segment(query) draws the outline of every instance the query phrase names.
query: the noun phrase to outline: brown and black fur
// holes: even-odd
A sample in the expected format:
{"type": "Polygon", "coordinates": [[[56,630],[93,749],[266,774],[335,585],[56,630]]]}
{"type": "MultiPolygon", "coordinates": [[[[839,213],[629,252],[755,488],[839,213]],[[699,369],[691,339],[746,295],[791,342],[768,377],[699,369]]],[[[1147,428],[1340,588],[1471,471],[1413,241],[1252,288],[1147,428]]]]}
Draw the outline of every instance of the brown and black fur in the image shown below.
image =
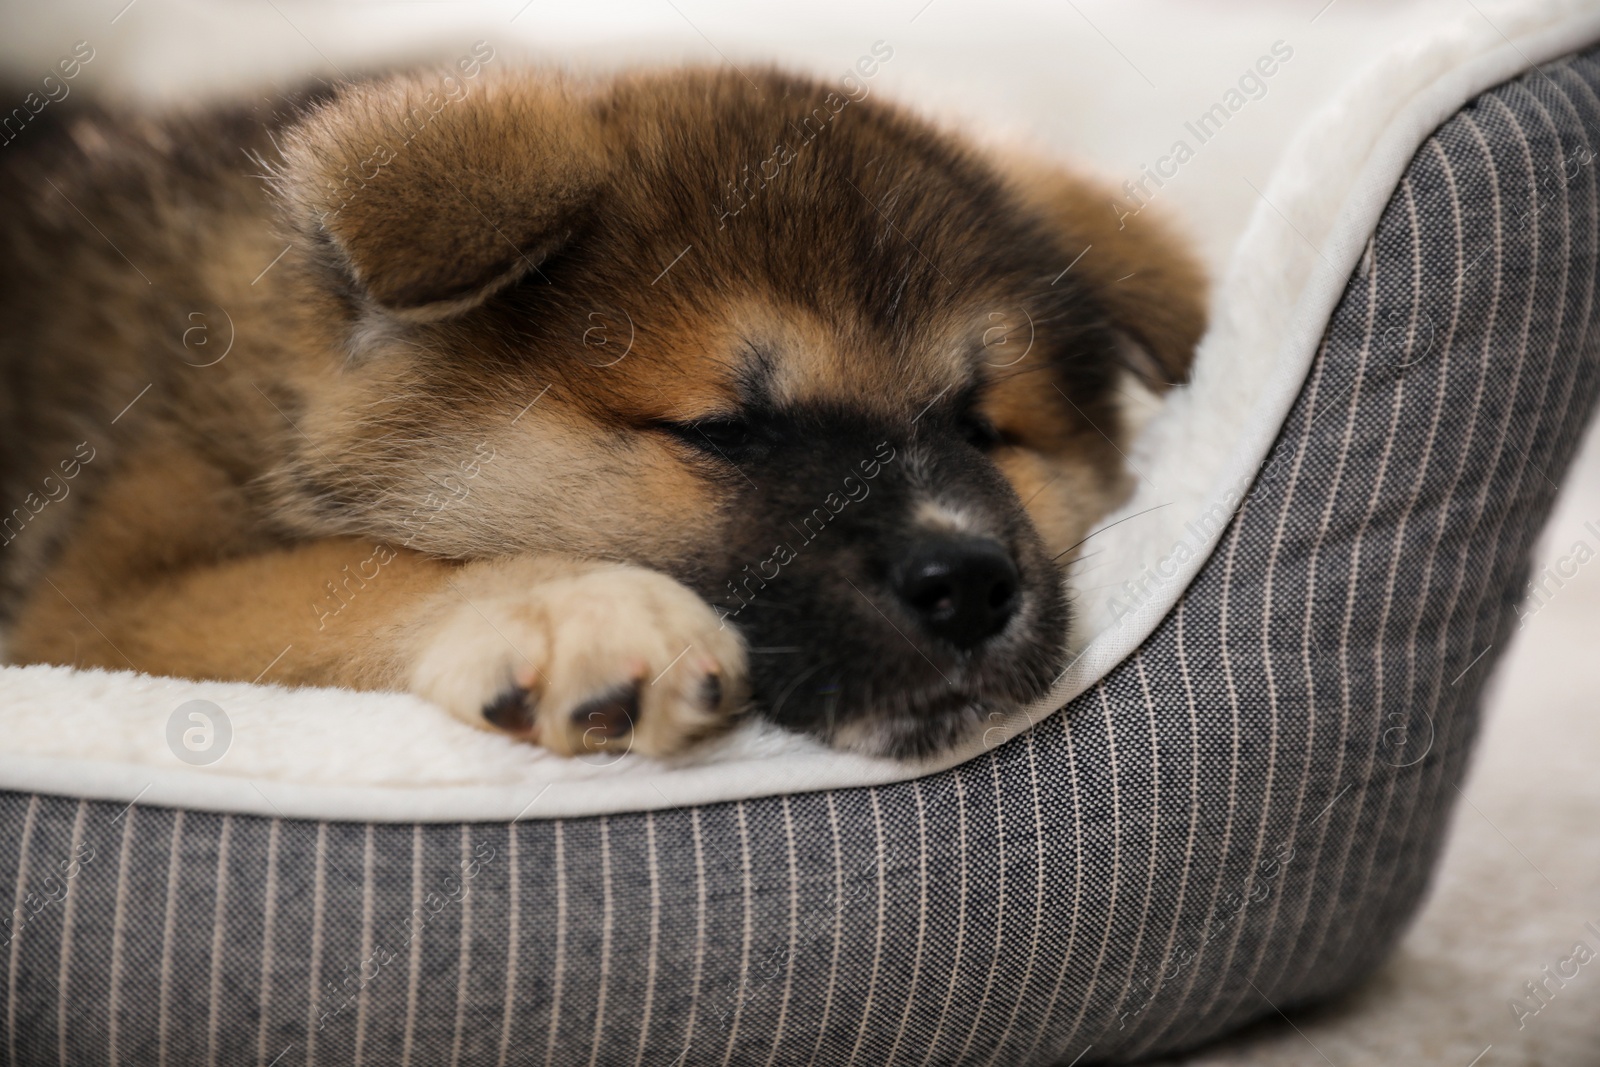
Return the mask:
{"type": "Polygon", "coordinates": [[[427,72],[348,84],[298,99],[160,117],[64,106],[0,155],[0,521],[0,605],[10,662],[52,662],[218,678],[415,690],[462,714],[573,752],[631,732],[644,752],[672,752],[745,707],[835,744],[902,756],[952,743],[982,712],[1039,697],[1059,670],[1070,615],[1059,577],[1072,547],[1127,491],[1119,397],[1130,366],[1163,385],[1182,380],[1203,323],[1200,276],[1186,251],[1141,218],[1122,225],[1095,187],[1042,163],[988,158],[894,106],[779,72],[650,71],[592,82],[539,71],[481,72],[427,72]],[[979,648],[946,647],[890,591],[898,558],[932,529],[1003,545],[1019,574],[1014,617],[979,648]],[[446,73],[460,90],[436,112],[446,73]]]}

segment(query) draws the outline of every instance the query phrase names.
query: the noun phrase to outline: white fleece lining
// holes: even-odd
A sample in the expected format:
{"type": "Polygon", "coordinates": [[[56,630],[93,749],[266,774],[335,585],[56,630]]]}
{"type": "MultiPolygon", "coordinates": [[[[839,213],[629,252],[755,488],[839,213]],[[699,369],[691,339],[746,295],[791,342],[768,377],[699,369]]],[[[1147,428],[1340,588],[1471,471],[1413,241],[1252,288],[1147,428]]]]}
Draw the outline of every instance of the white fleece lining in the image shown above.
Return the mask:
{"type": "Polygon", "coordinates": [[[1462,19],[1383,55],[1310,119],[1268,184],[1213,298],[1211,330],[1201,347],[1193,385],[1153,420],[1132,454],[1149,477],[1113,521],[1164,505],[1100,534],[1095,565],[1077,575],[1080,618],[1095,635],[1048,696],[936,761],[912,765],[840,754],[754,724],[686,763],[670,766],[629,756],[603,766],[567,760],[455,722],[421,701],[404,695],[216,683],[41,666],[0,668],[0,788],[268,816],[385,821],[442,821],[564,817],[676,806],[909,779],[967,761],[1055,711],[1124,659],[1159,623],[1200,568],[1215,541],[1198,542],[1185,526],[1215,506],[1228,512],[1257,470],[1298,393],[1328,319],[1396,183],[1420,142],[1471,97],[1531,67],[1600,39],[1600,14],[1573,0],[1463,8],[1462,19]],[[205,699],[225,708],[234,734],[225,756],[207,768],[183,765],[166,747],[167,720],[180,703],[205,699]],[[1084,595],[1088,575],[1104,575],[1112,587],[1161,561],[1185,537],[1196,550],[1150,597],[1112,622],[1110,601],[1084,595]],[[1331,165],[1328,144],[1340,146],[1331,165]]]}

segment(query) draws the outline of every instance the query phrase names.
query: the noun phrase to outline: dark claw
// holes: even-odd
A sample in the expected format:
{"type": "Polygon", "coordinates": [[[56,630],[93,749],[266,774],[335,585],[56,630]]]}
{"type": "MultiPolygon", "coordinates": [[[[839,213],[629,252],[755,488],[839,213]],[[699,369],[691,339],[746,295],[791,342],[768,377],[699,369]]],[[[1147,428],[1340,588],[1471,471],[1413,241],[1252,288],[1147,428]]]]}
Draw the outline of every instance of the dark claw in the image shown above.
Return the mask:
{"type": "Polygon", "coordinates": [[[721,706],[724,692],[719,674],[712,673],[707,675],[702,684],[702,701],[710,710],[715,710],[721,706]]]}
{"type": "Polygon", "coordinates": [[[639,713],[639,688],[637,683],[630,683],[581,704],[571,712],[571,721],[583,730],[582,747],[591,750],[602,749],[608,740],[623,737],[630,733],[639,713]]]}
{"type": "Polygon", "coordinates": [[[481,711],[483,716],[490,724],[512,733],[525,734],[533,729],[538,698],[534,692],[514,685],[499,695],[481,711]]]}

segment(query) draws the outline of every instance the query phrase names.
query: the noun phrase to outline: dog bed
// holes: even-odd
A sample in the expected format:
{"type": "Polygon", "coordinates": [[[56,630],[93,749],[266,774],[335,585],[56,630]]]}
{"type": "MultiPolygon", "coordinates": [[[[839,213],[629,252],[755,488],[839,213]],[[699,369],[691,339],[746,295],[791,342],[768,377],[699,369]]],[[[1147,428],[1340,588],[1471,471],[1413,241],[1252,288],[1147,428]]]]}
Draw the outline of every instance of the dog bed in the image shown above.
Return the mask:
{"type": "Polygon", "coordinates": [[[1142,486],[1111,542],[1101,625],[1051,698],[938,762],[916,767],[843,757],[756,731],[692,766],[553,760],[454,724],[407,698],[193,683],[34,667],[0,671],[0,891],[13,894],[2,954],[8,1062],[260,1063],[1052,1063],[1121,1061],[1191,1046],[1256,1017],[1316,1000],[1359,979],[1392,945],[1418,903],[1473,739],[1480,691],[1513,625],[1532,545],[1600,387],[1600,167],[1600,18],[1555,6],[1437,36],[1358,78],[1291,151],[1224,275],[1193,387],[1140,443],[1148,482],[1201,484],[1141,527],[1134,518],[1163,503],[1142,486]],[[1182,445],[1228,404],[1249,403],[1213,460],[1182,445]]]}

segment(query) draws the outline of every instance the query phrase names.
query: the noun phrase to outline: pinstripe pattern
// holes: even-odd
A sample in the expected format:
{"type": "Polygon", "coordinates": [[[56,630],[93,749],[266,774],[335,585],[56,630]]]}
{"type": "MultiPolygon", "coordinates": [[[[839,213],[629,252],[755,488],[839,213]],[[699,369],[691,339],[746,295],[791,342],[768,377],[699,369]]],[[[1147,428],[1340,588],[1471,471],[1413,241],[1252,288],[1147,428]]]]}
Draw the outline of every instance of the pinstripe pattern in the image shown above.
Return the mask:
{"type": "Polygon", "coordinates": [[[27,899],[27,887],[30,870],[31,849],[41,800],[38,796],[31,796],[28,801],[22,824],[20,845],[13,851],[17,858],[11,919],[7,929],[8,948],[7,1009],[6,1015],[7,1029],[8,1063],[18,1063],[17,1033],[18,963],[25,924],[34,912],[33,903],[27,899]]]}
{"type": "MultiPolygon", "coordinates": [[[[406,1004],[402,1042],[402,1067],[409,1067],[415,1048],[414,1042],[425,930],[413,928],[409,943],[406,1004]]],[[[407,915],[414,920],[421,912],[423,904],[423,828],[415,825],[412,829],[411,849],[410,910],[407,915]]]]}
{"type": "MultiPolygon", "coordinates": [[[[361,929],[361,960],[369,960],[373,954],[373,922],[375,905],[373,879],[376,856],[374,846],[373,829],[370,825],[365,828],[363,859],[361,929]]],[[[354,1067],[361,1067],[365,1050],[365,1040],[370,1002],[370,990],[364,984],[359,992],[355,1033],[354,1067]]]]}
{"type": "Polygon", "coordinates": [[[650,894],[648,907],[649,927],[645,986],[635,1067],[641,1067],[649,1050],[650,1030],[658,967],[658,955],[661,911],[660,872],[656,848],[655,818],[653,813],[645,813],[647,861],[650,894]]]}
{"type": "Polygon", "coordinates": [[[314,887],[312,893],[312,925],[309,940],[309,975],[306,985],[307,1024],[304,1035],[305,1061],[308,1067],[315,1064],[321,1005],[322,958],[325,945],[324,928],[326,907],[327,823],[318,823],[316,844],[314,848],[314,887]]]}
{"type": "Polygon", "coordinates": [[[995,795],[996,826],[993,840],[997,870],[996,891],[991,898],[994,908],[994,943],[989,954],[989,963],[980,993],[976,999],[977,1010],[956,1059],[957,1063],[966,1060],[976,1038],[983,1015],[990,1002],[996,979],[1004,960],[1004,942],[1006,903],[1006,840],[1004,826],[999,814],[1003,811],[1003,783],[997,759],[992,753],[988,762],[992,770],[995,795]]]}
{"type": "Polygon", "coordinates": [[[12,897],[4,985],[7,1064],[149,1063],[660,1064],[1041,1064],[1124,1060],[1192,1045],[1279,1007],[1311,1001],[1355,981],[1381,958],[1419,902],[1473,740],[1481,687],[1511,632],[1528,555],[1600,386],[1600,180],[1600,67],[1595,53],[1554,63],[1478,98],[1418,150],[1330,324],[1300,395],[1250,493],[1191,589],[1139,651],[1061,713],[976,761],[914,782],[592,819],[424,826],[325,824],[0,794],[0,882],[12,897]]]}
{"type": "Polygon", "coordinates": [[[124,822],[119,851],[118,868],[112,919],[110,969],[106,1018],[107,1022],[107,1062],[110,1067],[117,1067],[119,1060],[118,1028],[121,1000],[122,968],[125,943],[129,864],[136,811],[131,805],[122,816],[124,822]]]}
{"type": "Polygon", "coordinates": [[[951,776],[955,789],[957,804],[956,822],[958,853],[957,913],[949,978],[943,1001],[922,1061],[922,1067],[927,1067],[938,1048],[956,991],[965,945],[969,876],[964,782],[961,770],[958,766],[952,772],[951,776]]]}
{"type": "MultiPolygon", "coordinates": [[[[75,877],[67,882],[64,903],[64,916],[61,933],[57,983],[57,1038],[60,1063],[65,1067],[67,1060],[68,987],[71,975],[71,955],[75,914],[80,893],[74,892],[76,881],[75,877]]],[[[87,805],[85,801],[79,803],[73,826],[70,856],[78,856],[82,842],[87,805]]]]}
{"type": "Polygon", "coordinates": [[[504,1006],[497,1063],[501,1067],[506,1067],[509,1060],[521,945],[520,934],[520,885],[518,835],[510,831],[507,835],[509,875],[507,882],[507,930],[506,943],[507,959],[505,979],[504,1006]]]}
{"type": "MultiPolygon", "coordinates": [[[[723,1067],[727,1067],[731,1060],[738,1035],[746,993],[749,983],[749,957],[750,953],[752,890],[746,814],[745,808],[742,802],[736,805],[740,839],[741,877],[741,902],[742,920],[739,975],[734,992],[734,1005],[725,1052],[722,1061],[723,1067]]],[[[602,829],[607,824],[602,819],[602,829]]],[[[868,998],[870,1004],[870,988],[868,998]]]]}
{"type": "MultiPolygon", "coordinates": [[[[609,820],[602,816],[600,824],[603,895],[603,914],[602,923],[599,983],[589,1067],[597,1067],[605,1016],[607,984],[612,960],[611,943],[613,931],[613,899],[611,879],[611,856],[609,838],[609,820]]],[[[746,907],[746,927],[748,930],[748,901],[746,907]]]]}
{"type": "MultiPolygon", "coordinates": [[[[834,893],[831,898],[825,898],[824,905],[833,915],[833,944],[825,990],[815,1042],[808,1063],[815,1065],[827,1034],[827,1025],[833,1005],[838,976],[840,953],[843,943],[844,912],[843,907],[843,887],[845,868],[842,857],[840,828],[835,794],[830,792],[823,795],[827,805],[829,831],[833,847],[833,863],[834,893]]],[[[697,952],[697,977],[699,969],[699,960],[697,952]]],[[[704,942],[700,937],[696,945],[704,942]]],[[[699,837],[696,833],[697,849],[699,837]]],[[[695,826],[698,832],[698,819],[695,826]]]]}
{"type": "MultiPolygon", "coordinates": [[[[928,916],[927,907],[927,846],[925,810],[920,787],[913,781],[913,792],[916,802],[918,826],[918,901],[916,947],[911,966],[911,977],[894,1042],[890,1048],[885,1062],[894,1062],[912,1017],[913,1010],[920,1003],[917,999],[918,983],[921,976],[928,916]]],[[[791,860],[793,855],[791,838],[791,860]]]]}
{"type": "MultiPolygon", "coordinates": [[[[225,912],[229,880],[228,860],[232,833],[232,817],[225,815],[222,821],[217,847],[217,871],[215,904],[213,909],[207,1020],[207,1064],[213,1067],[218,1063],[218,1041],[221,1022],[221,985],[226,956],[224,952],[226,933],[225,912]]],[[[65,1045],[63,1040],[63,1067],[65,1067],[65,1045]]],[[[63,1033],[66,1021],[63,1017],[63,1033]]]]}
{"type": "Polygon", "coordinates": [[[547,1067],[554,1063],[559,1031],[563,983],[565,976],[565,946],[568,916],[565,858],[564,823],[558,819],[554,825],[554,835],[556,887],[555,893],[556,931],[554,970],[554,988],[550,1008],[550,1015],[545,1060],[547,1067]]]}
{"type": "Polygon", "coordinates": [[[267,848],[265,900],[263,906],[262,935],[259,952],[260,959],[256,1057],[257,1067],[268,1067],[268,1043],[274,956],[274,939],[276,928],[279,847],[282,822],[274,819],[269,826],[267,848]]]}
{"type": "Polygon", "coordinates": [[[165,1067],[168,1061],[170,1009],[172,990],[171,976],[174,940],[176,932],[177,912],[176,906],[181,868],[181,845],[185,813],[179,810],[174,817],[170,838],[160,962],[158,973],[158,1021],[157,1056],[158,1067],[165,1067]]]}
{"type": "MultiPolygon", "coordinates": [[[[772,1043],[765,1066],[770,1067],[777,1062],[778,1053],[783,1043],[793,982],[794,968],[793,964],[799,930],[799,901],[798,868],[793,817],[787,797],[781,797],[787,862],[789,901],[788,938],[784,959],[784,987],[777,1014],[772,1043]]],[[[925,847],[918,859],[925,867],[926,855],[925,847]]],[[[652,950],[655,929],[652,924],[652,950]]]]}

